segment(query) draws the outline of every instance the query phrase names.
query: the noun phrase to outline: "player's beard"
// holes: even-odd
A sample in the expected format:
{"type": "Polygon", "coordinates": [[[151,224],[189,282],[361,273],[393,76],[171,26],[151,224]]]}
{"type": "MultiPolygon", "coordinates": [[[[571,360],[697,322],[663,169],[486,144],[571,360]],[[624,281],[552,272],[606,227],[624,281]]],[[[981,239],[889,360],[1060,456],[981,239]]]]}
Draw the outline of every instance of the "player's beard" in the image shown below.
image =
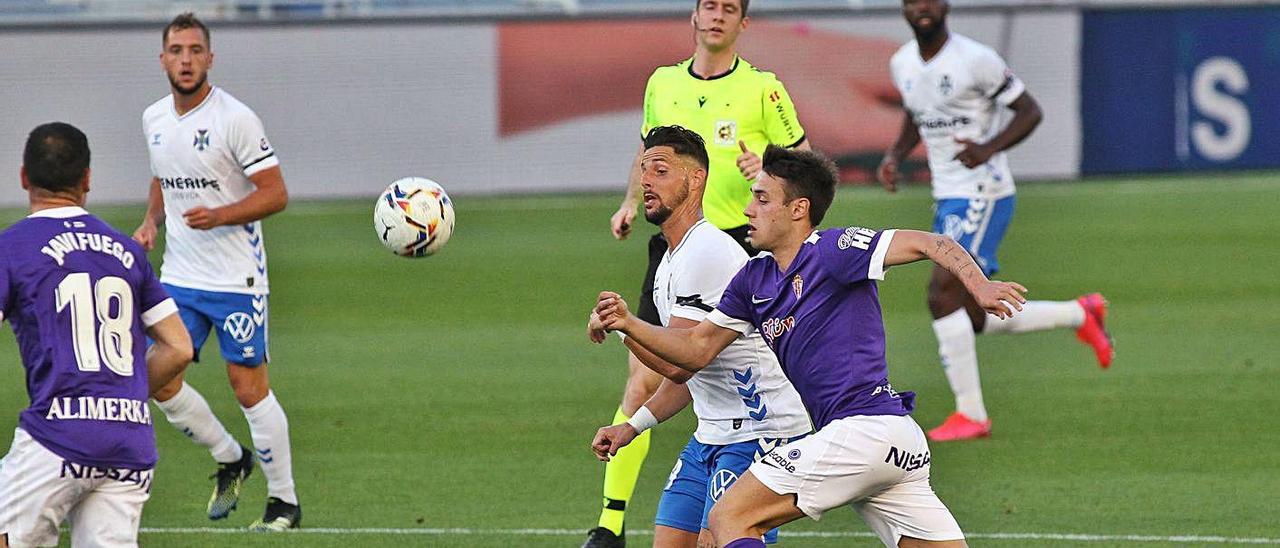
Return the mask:
{"type": "Polygon", "coordinates": [[[648,222],[657,226],[661,226],[674,212],[674,208],[680,207],[687,199],[689,195],[688,186],[688,179],[672,201],[674,207],[666,205],[666,200],[659,199],[661,204],[652,211],[645,210],[645,217],[648,222]]]}
{"type": "Polygon", "coordinates": [[[180,94],[189,96],[198,92],[205,84],[207,80],[207,72],[205,72],[193,85],[188,88],[184,88],[180,86],[176,78],[172,74],[168,74],[168,78],[171,84],[171,88],[180,94]]]}
{"type": "Polygon", "coordinates": [[[934,18],[933,25],[926,27],[919,26],[913,21],[909,22],[913,32],[919,42],[932,42],[938,35],[946,33],[946,16],[944,13],[942,16],[934,18]]]}

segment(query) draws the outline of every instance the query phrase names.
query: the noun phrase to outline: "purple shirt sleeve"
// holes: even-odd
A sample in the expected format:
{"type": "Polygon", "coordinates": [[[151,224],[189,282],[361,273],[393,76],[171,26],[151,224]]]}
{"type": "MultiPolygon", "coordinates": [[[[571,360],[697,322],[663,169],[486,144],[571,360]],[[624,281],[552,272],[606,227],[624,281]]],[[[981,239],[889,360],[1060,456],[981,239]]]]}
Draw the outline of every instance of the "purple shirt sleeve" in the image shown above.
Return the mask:
{"type": "Polygon", "coordinates": [[[825,263],[834,279],[849,286],[869,279],[882,280],[884,275],[884,259],[895,230],[879,232],[871,229],[859,227],[850,227],[846,229],[832,229],[824,232],[818,243],[825,263]]]}
{"type": "Polygon", "coordinates": [[[144,327],[150,327],[166,317],[177,312],[177,307],[159,281],[145,254],[139,254],[140,259],[136,266],[140,270],[141,279],[139,287],[139,301],[141,312],[141,317],[144,327]]]}
{"type": "Polygon", "coordinates": [[[706,318],[717,325],[743,333],[749,333],[754,325],[754,316],[751,304],[750,273],[750,262],[735,275],[726,288],[716,308],[706,318]]]}

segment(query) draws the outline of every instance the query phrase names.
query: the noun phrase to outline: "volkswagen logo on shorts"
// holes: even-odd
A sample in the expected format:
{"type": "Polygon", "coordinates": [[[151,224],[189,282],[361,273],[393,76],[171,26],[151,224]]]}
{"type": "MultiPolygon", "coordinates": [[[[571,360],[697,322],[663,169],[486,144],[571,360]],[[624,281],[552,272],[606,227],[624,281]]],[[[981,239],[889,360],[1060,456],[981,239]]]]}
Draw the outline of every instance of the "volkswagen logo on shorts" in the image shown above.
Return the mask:
{"type": "Polygon", "coordinates": [[[223,326],[224,331],[231,335],[238,343],[245,343],[251,340],[255,332],[255,327],[253,319],[247,314],[242,312],[237,312],[228,316],[225,320],[223,326]]]}
{"type": "Polygon", "coordinates": [[[718,471],[712,479],[710,486],[709,484],[710,495],[713,501],[718,501],[728,489],[739,477],[731,470],[723,469],[718,471]]]}
{"type": "Polygon", "coordinates": [[[800,449],[793,449],[788,452],[788,459],[793,460],[798,459],[801,455],[800,449]]]}

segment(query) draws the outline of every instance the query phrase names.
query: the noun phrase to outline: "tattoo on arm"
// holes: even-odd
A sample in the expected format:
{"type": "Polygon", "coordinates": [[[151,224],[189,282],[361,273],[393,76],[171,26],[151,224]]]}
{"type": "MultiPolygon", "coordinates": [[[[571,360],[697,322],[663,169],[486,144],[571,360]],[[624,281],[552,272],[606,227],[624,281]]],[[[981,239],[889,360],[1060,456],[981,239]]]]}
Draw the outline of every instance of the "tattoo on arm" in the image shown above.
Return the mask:
{"type": "Polygon", "coordinates": [[[937,261],[939,265],[947,269],[962,280],[971,272],[975,264],[971,256],[952,239],[944,236],[940,236],[935,239],[935,251],[941,255],[940,259],[947,259],[943,261],[937,261]]]}

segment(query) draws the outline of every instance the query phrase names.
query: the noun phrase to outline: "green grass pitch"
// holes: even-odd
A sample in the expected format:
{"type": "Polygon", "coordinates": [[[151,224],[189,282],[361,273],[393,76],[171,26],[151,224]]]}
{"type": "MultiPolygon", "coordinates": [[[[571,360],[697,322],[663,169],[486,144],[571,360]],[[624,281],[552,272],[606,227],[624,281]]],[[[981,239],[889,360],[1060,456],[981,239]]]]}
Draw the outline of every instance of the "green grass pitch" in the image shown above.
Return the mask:
{"type": "MultiPolygon", "coordinates": [[[[529,197],[456,197],[458,230],[440,255],[415,261],[394,257],[377,243],[370,218],[372,200],[295,203],[265,223],[271,277],[272,383],[290,419],[296,477],[307,528],[459,528],[467,531],[421,535],[330,533],[264,537],[181,531],[185,528],[246,526],[263,511],[265,480],[255,473],[231,519],[213,524],[203,516],[213,467],[207,452],[188,441],[156,414],[161,460],[143,522],[143,546],[274,545],[323,546],[576,546],[598,515],[602,467],[587,451],[590,436],[614,414],[625,376],[624,349],[615,339],[600,347],[585,341],[585,318],[598,290],[619,289],[633,301],[640,285],[648,225],[622,244],[608,236],[608,221],[619,196],[600,194],[529,197]],[[532,528],[575,532],[517,536],[500,530],[532,528]]],[[[1013,225],[1001,251],[1002,278],[1023,282],[1034,299],[1067,299],[1095,289],[1108,296],[1118,351],[1112,370],[1102,371],[1069,331],[979,338],[982,379],[995,430],[991,440],[933,445],[933,485],[977,546],[1117,546],[1138,543],[1130,534],[1160,537],[1141,546],[1202,545],[1165,538],[1179,535],[1280,538],[1280,437],[1275,426],[1280,410],[1280,234],[1280,178],[1273,174],[1204,177],[1179,176],[1022,186],[1013,225]],[[1106,535],[1102,540],[982,536],[1014,534],[1106,535]]],[[[881,285],[892,383],[920,394],[915,418],[929,429],[953,409],[924,304],[926,264],[894,267],[881,285]]],[[[825,224],[928,229],[932,200],[918,185],[893,196],[872,188],[842,189],[825,224]]],[[[629,529],[646,532],[671,464],[693,428],[689,411],[657,429],[629,516],[629,529]]],[[[225,380],[224,369],[212,344],[187,375],[239,441],[249,442],[247,427],[225,380]]],[[[12,425],[27,402],[23,374],[10,330],[0,336],[0,417],[12,425]]],[[[824,521],[792,523],[785,532],[866,532],[852,511],[834,511],[824,521]]],[[[877,546],[874,538],[783,537],[787,546],[877,546]]],[[[142,215],[140,207],[93,207],[115,226],[129,233],[142,215]]],[[[22,210],[0,211],[6,224],[22,217],[22,210]]],[[[0,428],[0,444],[7,450],[12,431],[0,428]]],[[[632,545],[645,545],[651,537],[635,535],[632,545]]]]}

